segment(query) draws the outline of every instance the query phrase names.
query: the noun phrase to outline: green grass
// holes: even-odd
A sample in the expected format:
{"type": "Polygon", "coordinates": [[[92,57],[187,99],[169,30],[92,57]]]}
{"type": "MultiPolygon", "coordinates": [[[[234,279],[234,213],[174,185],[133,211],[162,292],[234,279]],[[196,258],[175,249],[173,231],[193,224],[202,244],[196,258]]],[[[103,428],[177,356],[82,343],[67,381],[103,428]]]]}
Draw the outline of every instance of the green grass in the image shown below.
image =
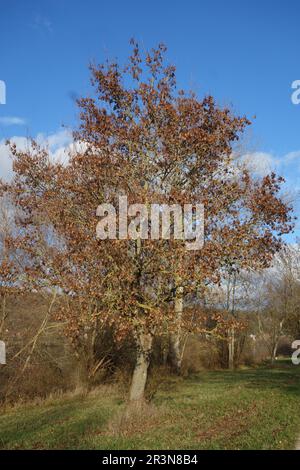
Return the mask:
{"type": "Polygon", "coordinates": [[[185,379],[168,377],[163,379],[155,395],[151,405],[145,408],[145,416],[133,413],[122,419],[125,404],[117,388],[102,388],[87,396],[68,396],[35,404],[22,405],[4,412],[0,416],[0,448],[5,449],[293,449],[297,438],[300,434],[300,368],[283,362],[273,368],[246,369],[233,372],[226,371],[206,372],[185,379]]]}

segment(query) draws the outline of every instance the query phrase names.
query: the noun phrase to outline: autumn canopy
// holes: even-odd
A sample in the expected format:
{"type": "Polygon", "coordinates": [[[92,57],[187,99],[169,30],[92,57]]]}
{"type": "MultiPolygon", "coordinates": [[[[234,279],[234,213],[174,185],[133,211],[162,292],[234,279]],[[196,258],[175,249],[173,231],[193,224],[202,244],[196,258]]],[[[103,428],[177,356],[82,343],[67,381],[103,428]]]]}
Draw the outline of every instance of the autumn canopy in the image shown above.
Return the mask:
{"type": "MultiPolygon", "coordinates": [[[[66,323],[66,333],[72,340],[74,347],[84,347],[87,372],[93,367],[93,342],[99,328],[110,325],[120,340],[129,334],[135,338],[136,361],[130,394],[132,401],[143,398],[154,335],[169,331],[171,356],[176,369],[180,369],[180,335],[184,325],[184,300],[187,295],[200,296],[207,286],[220,281],[221,271],[225,266],[234,265],[242,269],[267,266],[281,246],[281,235],[292,230],[290,209],[279,196],[283,179],[273,174],[260,178],[253,176],[238,159],[234,146],[250,122],[244,117],[235,116],[229,109],[218,106],[210,95],[200,99],[195,93],[177,90],[175,68],[165,63],[166,48],[162,45],[143,54],[137,43],[132,40],[132,54],[124,68],[116,62],[90,66],[94,96],[78,100],[80,124],[74,133],[76,151],[70,152],[67,163],[63,164],[51,160],[48,151],[33,141],[24,153],[12,144],[14,177],[10,183],[2,183],[1,191],[9,197],[17,210],[17,231],[6,239],[7,249],[16,251],[22,262],[23,277],[19,278],[20,289],[55,289],[67,300],[55,316],[66,323]],[[171,239],[98,239],[95,228],[99,222],[96,211],[99,204],[111,204],[119,211],[119,196],[127,196],[129,204],[180,204],[203,204],[205,212],[204,227],[204,246],[199,250],[187,251],[184,240],[171,239]]],[[[1,267],[1,277],[17,273],[19,268],[9,255],[1,267]]]]}

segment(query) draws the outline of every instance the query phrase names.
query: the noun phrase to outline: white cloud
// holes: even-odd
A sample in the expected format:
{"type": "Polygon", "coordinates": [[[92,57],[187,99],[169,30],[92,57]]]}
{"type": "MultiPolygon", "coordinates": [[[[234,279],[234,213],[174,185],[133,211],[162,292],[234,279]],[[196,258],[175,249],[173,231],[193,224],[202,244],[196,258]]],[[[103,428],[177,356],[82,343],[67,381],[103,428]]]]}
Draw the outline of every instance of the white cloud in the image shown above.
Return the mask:
{"type": "Polygon", "coordinates": [[[300,158],[300,151],[294,151],[287,153],[284,157],[284,163],[288,164],[289,163],[294,161],[300,158]]]}
{"type": "Polygon", "coordinates": [[[4,179],[6,179],[10,176],[11,172],[11,163],[8,151],[4,141],[0,141],[0,177],[4,179]]]}
{"type": "MultiPolygon", "coordinates": [[[[71,133],[66,130],[61,130],[53,134],[47,135],[41,133],[37,135],[35,139],[38,144],[49,149],[49,155],[54,161],[63,163],[66,162],[70,153],[77,150],[77,145],[74,144],[71,133]]],[[[0,141],[0,178],[6,179],[6,180],[10,178],[12,174],[12,161],[9,150],[5,143],[4,139],[0,141]]],[[[30,141],[28,138],[20,136],[11,137],[11,142],[14,142],[19,150],[23,150],[30,149],[30,141]]]]}
{"type": "Polygon", "coordinates": [[[11,116],[13,117],[11,117],[8,116],[4,117],[0,117],[0,124],[7,126],[14,125],[25,125],[26,123],[25,119],[18,117],[11,116]]]}
{"type": "Polygon", "coordinates": [[[265,152],[254,152],[252,153],[248,153],[242,156],[241,160],[246,166],[250,171],[260,176],[264,176],[274,170],[278,167],[280,163],[279,159],[274,156],[273,154],[265,152]]]}
{"type": "Polygon", "coordinates": [[[53,134],[48,135],[48,136],[43,133],[38,134],[36,138],[37,142],[42,144],[43,145],[46,141],[50,149],[61,147],[67,145],[71,142],[72,138],[71,132],[66,129],[63,129],[53,134]]]}
{"type": "Polygon", "coordinates": [[[275,170],[276,171],[292,170],[297,175],[300,171],[300,167],[295,166],[296,161],[300,163],[300,150],[296,150],[279,157],[271,153],[263,152],[256,152],[248,153],[242,156],[240,161],[245,164],[248,169],[253,172],[259,176],[263,176],[275,170]]]}

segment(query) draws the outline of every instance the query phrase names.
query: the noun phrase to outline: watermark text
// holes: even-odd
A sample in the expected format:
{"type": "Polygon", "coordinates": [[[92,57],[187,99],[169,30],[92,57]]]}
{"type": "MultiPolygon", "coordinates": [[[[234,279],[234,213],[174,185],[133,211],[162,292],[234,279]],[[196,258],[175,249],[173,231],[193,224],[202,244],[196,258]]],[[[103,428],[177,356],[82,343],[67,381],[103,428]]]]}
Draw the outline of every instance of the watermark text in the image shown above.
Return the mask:
{"type": "Polygon", "coordinates": [[[6,85],[4,81],[0,80],[0,104],[5,105],[6,103],[6,85]]]}
{"type": "Polygon", "coordinates": [[[175,240],[183,240],[187,250],[198,250],[203,247],[204,239],[204,208],[203,204],[184,204],[183,207],[178,204],[166,205],[168,204],[134,204],[128,205],[127,196],[119,196],[119,205],[117,209],[111,204],[107,203],[100,204],[97,209],[96,215],[102,218],[97,225],[96,230],[97,238],[101,240],[108,239],[118,239],[123,240],[130,239],[135,240],[139,239],[148,240],[168,240],[172,238],[175,240]]]}

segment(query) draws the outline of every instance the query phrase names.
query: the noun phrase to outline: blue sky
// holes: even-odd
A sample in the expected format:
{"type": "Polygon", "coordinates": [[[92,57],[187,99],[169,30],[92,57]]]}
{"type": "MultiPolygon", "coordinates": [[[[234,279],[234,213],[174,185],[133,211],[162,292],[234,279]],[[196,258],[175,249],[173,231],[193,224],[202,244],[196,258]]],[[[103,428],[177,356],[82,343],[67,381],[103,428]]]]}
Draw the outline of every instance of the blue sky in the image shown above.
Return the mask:
{"type": "MultiPolygon", "coordinates": [[[[245,150],[263,171],[273,168],[287,177],[287,190],[295,200],[300,186],[300,105],[292,105],[292,81],[300,79],[299,50],[299,29],[300,1],[254,0],[250,1],[222,0],[150,1],[55,0],[0,0],[0,79],[5,81],[7,89],[6,104],[0,106],[0,175],[7,173],[9,166],[3,144],[5,138],[18,136],[20,143],[25,136],[38,136],[42,140],[49,136],[53,152],[58,152],[70,142],[61,125],[76,126],[77,112],[73,97],[89,94],[90,90],[88,64],[93,60],[100,62],[107,58],[125,59],[129,51],[129,39],[134,36],[146,49],[162,41],[168,46],[168,59],[177,66],[178,81],[181,87],[194,89],[200,95],[211,92],[220,104],[231,105],[236,112],[256,119],[244,142],[245,150]]],[[[300,214],[299,208],[296,201],[296,212],[300,214]]]]}

